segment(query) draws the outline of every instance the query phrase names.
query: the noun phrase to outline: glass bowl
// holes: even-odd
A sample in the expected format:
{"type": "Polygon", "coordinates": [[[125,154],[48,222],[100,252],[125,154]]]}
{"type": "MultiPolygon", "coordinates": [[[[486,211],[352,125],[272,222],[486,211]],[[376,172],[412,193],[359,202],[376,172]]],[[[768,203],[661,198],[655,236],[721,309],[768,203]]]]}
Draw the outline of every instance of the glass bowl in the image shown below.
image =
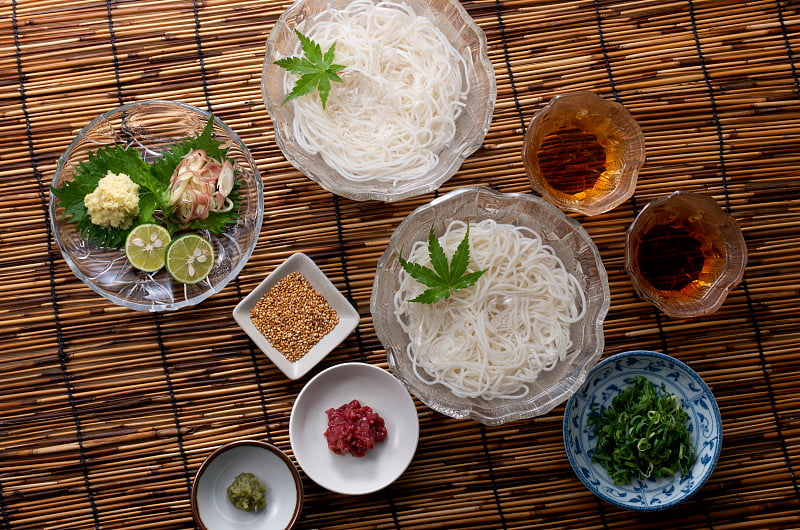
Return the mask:
{"type": "MultiPolygon", "coordinates": [[[[435,190],[458,170],[465,159],[479,148],[490,126],[496,97],[496,87],[493,67],[488,57],[486,36],[457,0],[407,0],[402,2],[417,15],[427,17],[440,30],[463,60],[463,69],[468,82],[464,107],[456,119],[454,136],[438,150],[438,160],[433,168],[416,177],[395,182],[386,180],[389,176],[378,178],[369,173],[378,161],[368,161],[356,181],[353,175],[346,177],[325,160],[330,156],[321,151],[313,153],[295,129],[295,102],[283,103],[296,77],[273,63],[277,59],[300,55],[295,29],[305,33],[317,17],[325,17],[330,10],[341,9],[350,4],[350,0],[298,0],[281,16],[268,37],[262,75],[262,96],[274,127],[276,142],[288,161],[302,173],[330,192],[355,200],[395,201],[435,190]]],[[[335,107],[334,100],[340,96],[344,107],[376,109],[392,97],[376,98],[371,104],[360,88],[353,88],[348,79],[358,74],[341,72],[345,84],[333,83],[327,105],[328,113],[335,107]]],[[[360,132],[344,124],[338,125],[337,136],[347,143],[348,135],[360,132]]],[[[399,56],[398,52],[387,46],[380,53],[399,56]]]]}
{"type": "MultiPolygon", "coordinates": [[[[64,221],[59,199],[50,193],[50,219],[55,240],[65,260],[75,275],[96,292],[116,304],[140,311],[174,310],[196,304],[223,289],[243,268],[255,247],[262,223],[263,209],[263,184],[255,163],[248,149],[236,133],[215,116],[213,131],[215,138],[229,148],[228,155],[238,173],[237,179],[241,182],[239,193],[242,198],[238,220],[219,235],[205,230],[195,231],[212,242],[215,255],[215,265],[208,277],[199,283],[192,285],[178,283],[163,269],[156,272],[143,272],[131,267],[123,250],[104,248],[89,242],[76,231],[74,223],[64,221]]],[[[202,132],[211,116],[209,112],[178,102],[153,100],[127,104],[100,115],[80,131],[65,153],[60,157],[52,183],[54,189],[72,179],[78,164],[87,160],[90,154],[103,146],[112,145],[134,146],[141,151],[146,161],[152,161],[173,142],[202,132]]]]}
{"type": "MultiPolygon", "coordinates": [[[[541,198],[526,194],[503,194],[484,187],[468,187],[452,191],[415,210],[398,226],[378,263],[371,299],[371,310],[377,335],[387,352],[389,367],[417,398],[436,411],[455,418],[471,418],[488,426],[545,414],[577,390],[601,354],[604,346],[603,322],[611,301],[606,272],[597,249],[586,231],[575,221],[541,198]],[[410,341],[400,324],[394,308],[395,293],[400,289],[402,269],[398,259],[401,249],[411,249],[415,242],[427,240],[431,226],[437,234],[442,234],[451,221],[479,222],[490,218],[498,223],[530,228],[540,234],[545,244],[550,245],[569,273],[573,274],[586,295],[585,312],[582,318],[569,326],[572,348],[568,351],[569,359],[557,363],[553,369],[541,371],[533,383],[527,383],[527,395],[520,398],[459,397],[441,383],[428,384],[421,379],[407,350],[410,341]]],[[[484,312],[492,311],[490,299],[486,301],[484,312]]]]}
{"type": "Polygon", "coordinates": [[[677,191],[667,196],[652,201],[643,208],[627,231],[625,251],[625,268],[637,293],[669,316],[679,318],[690,318],[713,313],[722,305],[729,291],[742,280],[747,261],[747,248],[741,230],[735,220],[723,211],[712,198],[691,192],[677,191]]]}
{"type": "Polygon", "coordinates": [[[534,189],[550,202],[563,209],[579,212],[591,216],[609,211],[629,198],[634,193],[639,171],[645,160],[645,142],[641,129],[625,107],[618,103],[606,100],[592,92],[585,91],[556,96],[533,117],[526,131],[523,146],[523,162],[534,189]]]}

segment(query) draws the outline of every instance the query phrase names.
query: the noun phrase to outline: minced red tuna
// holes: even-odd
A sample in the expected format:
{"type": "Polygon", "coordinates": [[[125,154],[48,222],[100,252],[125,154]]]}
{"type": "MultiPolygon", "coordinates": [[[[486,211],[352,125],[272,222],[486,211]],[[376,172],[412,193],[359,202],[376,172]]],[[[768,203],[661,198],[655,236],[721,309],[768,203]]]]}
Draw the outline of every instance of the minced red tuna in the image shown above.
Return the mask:
{"type": "Polygon", "coordinates": [[[376,442],[382,442],[388,437],[384,419],[368,406],[362,406],[359,401],[355,399],[337,408],[332,408],[325,411],[328,416],[328,427],[324,434],[327,439],[329,448],[335,453],[341,455],[348,453],[356,457],[363,457],[369,449],[374,448],[376,442]]]}

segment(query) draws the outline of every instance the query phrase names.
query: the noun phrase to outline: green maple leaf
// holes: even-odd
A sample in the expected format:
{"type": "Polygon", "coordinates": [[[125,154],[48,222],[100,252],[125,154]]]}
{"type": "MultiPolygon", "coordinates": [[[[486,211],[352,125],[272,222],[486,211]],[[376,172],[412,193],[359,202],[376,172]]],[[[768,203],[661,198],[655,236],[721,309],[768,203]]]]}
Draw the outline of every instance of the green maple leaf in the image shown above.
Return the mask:
{"type": "Polygon", "coordinates": [[[408,301],[413,302],[430,304],[442,299],[449,299],[452,292],[473,286],[486,270],[477,271],[466,273],[469,260],[469,226],[465,235],[459,244],[449,263],[447,257],[432,228],[429,233],[428,250],[433,269],[416,263],[408,262],[399,255],[399,261],[404,270],[415,279],[429,288],[413,299],[408,301]]]}
{"type": "Polygon", "coordinates": [[[342,65],[333,64],[335,52],[335,41],[324,54],[319,44],[304,35],[295,28],[295,32],[300,41],[305,57],[290,57],[277,60],[273,63],[299,76],[293,88],[281,104],[284,104],[292,100],[313,92],[315,89],[319,93],[323,109],[326,108],[327,99],[331,88],[331,81],[344,82],[337,73],[346,67],[342,65]]]}

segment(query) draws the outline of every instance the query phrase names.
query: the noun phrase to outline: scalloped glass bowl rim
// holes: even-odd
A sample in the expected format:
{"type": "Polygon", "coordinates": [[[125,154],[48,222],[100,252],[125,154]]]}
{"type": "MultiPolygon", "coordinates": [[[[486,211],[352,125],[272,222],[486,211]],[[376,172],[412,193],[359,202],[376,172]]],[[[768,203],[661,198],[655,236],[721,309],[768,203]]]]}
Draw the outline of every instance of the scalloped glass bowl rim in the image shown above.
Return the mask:
{"type": "MultiPolygon", "coordinates": [[[[479,46],[477,61],[472,63],[472,70],[484,70],[488,83],[488,94],[479,96],[488,104],[483,119],[475,123],[473,133],[460,144],[446,148],[451,151],[452,159],[441,167],[438,175],[434,178],[426,176],[424,182],[405,183],[396,188],[379,184],[381,189],[370,188],[368,183],[349,182],[337,174],[333,179],[318,175],[326,170],[335,173],[333,169],[326,165],[319,155],[309,155],[300,148],[292,146],[294,142],[285,133],[279,115],[279,109],[282,101],[270,97],[267,87],[267,70],[272,66],[271,59],[274,55],[275,41],[279,28],[286,24],[306,4],[313,2],[325,3],[322,0],[296,0],[281,14],[266,40],[266,51],[262,65],[261,86],[262,99],[273,124],[275,141],[287,161],[304,175],[332,193],[357,201],[375,200],[387,202],[392,202],[416,196],[436,190],[459,170],[464,161],[480,147],[490,128],[497,96],[497,92],[494,68],[488,56],[488,42],[485,33],[457,0],[443,0],[453,6],[463,23],[476,36],[479,46]]],[[[410,0],[422,4],[428,3],[423,0],[410,0]]],[[[467,99],[476,97],[473,93],[467,99]]]]}
{"type": "Polygon", "coordinates": [[[379,299],[380,284],[385,281],[379,272],[376,276],[370,303],[376,334],[386,350],[389,367],[413,395],[433,410],[457,419],[472,419],[486,425],[497,425],[513,421],[544,415],[569,398],[583,383],[589,371],[601,356],[604,346],[603,322],[610,306],[610,293],[606,272],[597,248],[584,228],[576,221],[542,198],[522,193],[503,193],[481,186],[475,186],[456,189],[416,209],[404,219],[392,235],[386,250],[378,261],[377,270],[382,271],[395,253],[399,236],[418,213],[436,208],[465,194],[486,195],[504,201],[523,201],[548,210],[559,218],[587,244],[597,268],[597,281],[602,300],[589,314],[585,328],[585,342],[595,344],[594,351],[579,360],[567,376],[561,379],[546,392],[536,396],[544,401],[534,409],[525,408],[532,398],[528,397],[516,402],[507,402],[495,408],[481,407],[464,399],[452,397],[456,401],[463,401],[458,408],[440,402],[426,392],[427,388],[424,384],[408,381],[398,370],[395,356],[403,353],[394,351],[397,346],[393,333],[387,329],[379,316],[382,303],[379,299]]]}
{"type": "MultiPolygon", "coordinates": [[[[102,289],[89,280],[75,265],[71,256],[64,252],[62,242],[57,223],[60,222],[54,197],[50,191],[50,199],[48,208],[52,233],[61,254],[73,274],[92,290],[115,304],[139,311],[157,312],[178,309],[195,305],[224,289],[227,284],[241,272],[255,248],[259,236],[254,237],[248,248],[243,248],[242,256],[225,278],[199,295],[173,303],[146,304],[124,299],[102,289]]],[[[85,126],[81,128],[65,151],[59,158],[51,184],[55,187],[71,152],[77,147],[87,131],[103,121],[126,110],[147,105],[173,105],[208,118],[212,113],[186,103],[168,100],[153,99],[127,103],[100,114],[85,126]]],[[[238,134],[215,115],[215,124],[221,127],[231,139],[241,147],[254,173],[257,192],[260,202],[257,209],[257,226],[261,226],[263,218],[263,184],[255,162],[249,150],[238,134]]]]}

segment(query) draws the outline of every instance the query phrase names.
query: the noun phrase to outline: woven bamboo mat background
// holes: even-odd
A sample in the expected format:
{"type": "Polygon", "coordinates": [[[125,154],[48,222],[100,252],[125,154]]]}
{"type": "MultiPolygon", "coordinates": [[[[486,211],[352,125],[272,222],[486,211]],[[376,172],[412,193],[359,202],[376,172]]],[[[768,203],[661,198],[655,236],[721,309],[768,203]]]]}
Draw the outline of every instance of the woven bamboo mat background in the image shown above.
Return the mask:
{"type": "MultiPolygon", "coordinates": [[[[372,326],[368,305],[375,265],[396,225],[435,193],[394,203],[356,202],[331,195],[291,167],[277,148],[259,90],[263,43],[288,0],[2,0],[0,8],[0,438],[0,528],[192,528],[188,491],[198,466],[215,447],[243,437],[269,440],[291,454],[287,429],[291,405],[305,381],[322,368],[349,360],[385,366],[385,355],[372,326]],[[265,184],[265,217],[257,248],[238,280],[197,307],[163,314],[138,313],[110,304],[72,276],[50,235],[46,193],[59,156],[89,119],[124,102],[160,98],[178,100],[211,110],[237,131],[252,150],[265,184]],[[249,342],[230,316],[234,305],[280,263],[295,251],[307,252],[355,305],[363,318],[357,330],[309,376],[291,383],[249,342]]],[[[503,191],[532,192],[520,161],[524,128],[535,112],[555,94],[588,89],[626,105],[645,131],[648,158],[633,198],[609,213],[594,217],[576,216],[599,247],[610,278],[612,305],[606,323],[606,356],[631,349],[663,351],[689,364],[705,378],[718,398],[724,424],[724,445],[716,471],[698,495],[666,513],[641,514],[622,510],[597,500],[572,473],[560,436],[563,405],[543,417],[492,427],[446,418],[418,403],[420,438],[417,455],[403,477],[384,491],[357,498],[328,493],[304,476],[306,499],[300,528],[800,528],[800,398],[798,394],[800,323],[800,6],[796,1],[630,0],[625,1],[465,0],[463,5],[486,32],[499,90],[493,123],[483,146],[439,192],[477,183],[503,191]],[[622,268],[624,232],[644,203],[679,188],[710,195],[742,224],[750,256],[745,278],[715,315],[691,320],[672,320],[637,298],[622,268]]]]}

